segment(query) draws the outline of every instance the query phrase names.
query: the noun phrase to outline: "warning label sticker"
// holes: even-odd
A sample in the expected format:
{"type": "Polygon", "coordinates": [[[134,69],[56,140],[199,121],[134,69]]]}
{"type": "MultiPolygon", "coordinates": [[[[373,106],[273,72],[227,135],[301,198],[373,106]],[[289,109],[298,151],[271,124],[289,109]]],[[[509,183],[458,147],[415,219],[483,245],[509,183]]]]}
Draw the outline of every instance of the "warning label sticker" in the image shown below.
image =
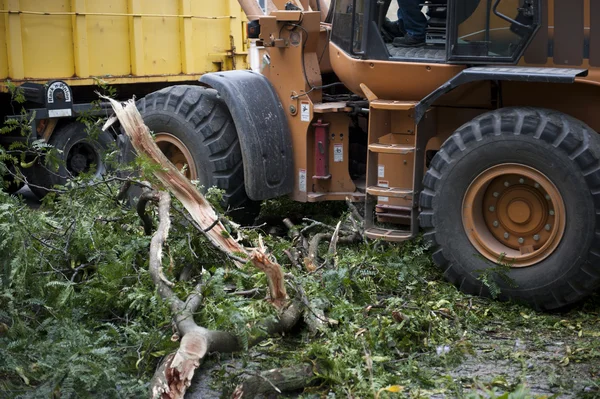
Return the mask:
{"type": "Polygon", "coordinates": [[[378,177],[380,178],[384,178],[385,176],[385,166],[383,165],[378,165],[378,177]]]}
{"type": "Polygon", "coordinates": [[[343,152],[344,152],[343,148],[343,144],[334,144],[334,162],[343,162],[343,152]]]}
{"type": "Polygon", "coordinates": [[[304,122],[310,122],[310,103],[306,102],[302,102],[301,105],[301,121],[304,122]]]}
{"type": "Polygon", "coordinates": [[[306,192],[307,190],[307,173],[306,169],[300,169],[299,172],[299,184],[298,182],[300,192],[306,192]]]}
{"type": "Polygon", "coordinates": [[[378,186],[380,187],[384,187],[388,188],[389,186],[389,181],[383,180],[379,180],[378,182],[378,186]]]}
{"type": "Polygon", "coordinates": [[[389,197],[383,196],[379,196],[378,198],[380,202],[389,202],[389,197]]]}

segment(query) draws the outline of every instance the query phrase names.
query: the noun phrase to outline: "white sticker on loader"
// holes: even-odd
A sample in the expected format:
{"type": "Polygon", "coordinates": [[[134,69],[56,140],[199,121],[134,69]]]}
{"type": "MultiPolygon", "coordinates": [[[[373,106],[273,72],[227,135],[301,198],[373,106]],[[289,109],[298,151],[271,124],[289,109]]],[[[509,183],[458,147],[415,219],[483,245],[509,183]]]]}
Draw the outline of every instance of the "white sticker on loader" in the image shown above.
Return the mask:
{"type": "Polygon", "coordinates": [[[334,162],[343,162],[344,155],[343,144],[334,144],[334,162]]]}
{"type": "Polygon", "coordinates": [[[301,105],[301,121],[304,122],[310,122],[310,103],[308,102],[302,102],[301,105]]]}
{"type": "Polygon", "coordinates": [[[384,178],[385,176],[385,166],[383,165],[378,165],[378,177],[380,178],[384,178]]]}
{"type": "Polygon", "coordinates": [[[300,169],[299,172],[299,191],[302,192],[306,192],[307,190],[307,173],[306,169],[300,169]]]}
{"type": "Polygon", "coordinates": [[[389,197],[385,196],[379,196],[378,198],[380,202],[389,202],[389,197]]]}

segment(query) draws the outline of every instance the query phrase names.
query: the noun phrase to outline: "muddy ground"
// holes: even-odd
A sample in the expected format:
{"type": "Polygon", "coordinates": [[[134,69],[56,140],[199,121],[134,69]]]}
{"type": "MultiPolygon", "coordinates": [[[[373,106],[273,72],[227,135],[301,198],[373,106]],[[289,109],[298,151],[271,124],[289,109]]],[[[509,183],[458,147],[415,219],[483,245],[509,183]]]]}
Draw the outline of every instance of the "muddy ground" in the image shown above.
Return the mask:
{"type": "MultiPolygon", "coordinates": [[[[491,319],[487,326],[471,334],[459,357],[444,354],[449,348],[439,347],[436,354],[417,354],[415,367],[423,367],[417,372],[423,376],[422,387],[387,397],[444,399],[449,398],[495,398],[512,391],[514,395],[506,398],[579,398],[585,399],[600,398],[600,296],[596,296],[566,312],[553,314],[536,312],[519,306],[499,304],[490,301],[490,308],[480,310],[491,319]],[[439,366],[430,367],[426,361],[419,364],[419,355],[440,357],[439,366]],[[522,386],[525,393],[519,396],[516,392],[522,386]],[[490,317],[489,312],[497,313],[490,317]]],[[[200,369],[186,398],[193,399],[219,397],[224,382],[237,374],[245,367],[251,367],[269,352],[269,346],[250,352],[243,363],[239,358],[219,360],[215,358],[200,369]]],[[[338,397],[324,390],[310,388],[304,393],[299,392],[282,396],[274,393],[265,397],[313,398],[338,397]]],[[[397,358],[390,361],[391,367],[408,359],[397,358]]]]}

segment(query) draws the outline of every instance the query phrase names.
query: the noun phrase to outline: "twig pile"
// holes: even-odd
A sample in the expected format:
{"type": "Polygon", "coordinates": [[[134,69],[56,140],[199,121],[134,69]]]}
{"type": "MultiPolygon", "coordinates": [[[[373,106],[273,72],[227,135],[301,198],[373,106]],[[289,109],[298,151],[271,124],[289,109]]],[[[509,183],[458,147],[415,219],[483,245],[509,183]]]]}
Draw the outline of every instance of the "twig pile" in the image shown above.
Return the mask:
{"type": "Polygon", "coordinates": [[[319,221],[303,217],[303,221],[309,225],[300,229],[288,218],[283,221],[292,236],[295,248],[284,251],[293,265],[302,270],[301,261],[307,271],[313,273],[327,266],[337,266],[337,244],[351,244],[364,240],[363,229],[364,219],[353,203],[347,198],[347,204],[350,211],[344,220],[339,221],[335,227],[326,224],[319,221]],[[319,264],[319,258],[318,254],[319,246],[323,241],[329,241],[328,251],[324,261],[319,264]],[[310,235],[310,233],[318,229],[327,231],[310,235]]]}

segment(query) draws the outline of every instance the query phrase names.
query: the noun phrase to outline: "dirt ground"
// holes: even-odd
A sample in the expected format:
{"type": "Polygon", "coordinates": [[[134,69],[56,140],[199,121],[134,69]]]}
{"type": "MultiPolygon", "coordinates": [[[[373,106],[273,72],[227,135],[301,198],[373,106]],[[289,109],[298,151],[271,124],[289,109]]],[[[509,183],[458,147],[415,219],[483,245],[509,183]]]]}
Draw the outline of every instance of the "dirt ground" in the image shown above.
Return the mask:
{"type": "MultiPolygon", "coordinates": [[[[419,371],[428,382],[423,384],[423,389],[387,397],[444,399],[455,398],[506,398],[501,394],[515,391],[516,387],[523,386],[528,390],[526,396],[510,396],[510,398],[528,398],[585,399],[600,398],[600,298],[598,295],[568,312],[553,314],[536,312],[517,306],[492,304],[490,312],[497,312],[486,327],[475,333],[468,343],[461,360],[449,359],[445,365],[444,349],[439,348],[440,364],[436,367],[425,366],[419,371]],[[497,396],[489,395],[493,389],[497,396]],[[504,313],[516,310],[516,314],[504,313]]],[[[230,377],[249,364],[243,365],[239,358],[214,360],[202,366],[186,398],[193,399],[218,396],[224,379],[223,369],[230,369],[224,374],[230,377]]],[[[334,397],[323,392],[317,393],[266,396],[268,397],[315,398],[334,397]]],[[[259,349],[245,359],[259,360],[265,353],[259,349]]],[[[407,359],[396,359],[391,362],[401,362],[407,359]]]]}
{"type": "MultiPolygon", "coordinates": [[[[474,354],[467,356],[463,363],[453,368],[436,370],[439,374],[448,376],[466,391],[477,389],[477,381],[485,385],[492,385],[503,391],[509,387],[522,383],[528,387],[533,395],[561,398],[600,398],[599,388],[593,381],[598,381],[600,366],[596,359],[578,359],[571,361],[574,349],[581,347],[582,341],[574,337],[557,341],[550,336],[537,335],[538,333],[524,329],[511,332],[489,332],[478,341],[473,342],[474,354]]],[[[430,395],[431,398],[450,398],[455,396],[442,393],[430,395]]],[[[590,337],[587,341],[598,349],[598,337],[590,337]]]]}

